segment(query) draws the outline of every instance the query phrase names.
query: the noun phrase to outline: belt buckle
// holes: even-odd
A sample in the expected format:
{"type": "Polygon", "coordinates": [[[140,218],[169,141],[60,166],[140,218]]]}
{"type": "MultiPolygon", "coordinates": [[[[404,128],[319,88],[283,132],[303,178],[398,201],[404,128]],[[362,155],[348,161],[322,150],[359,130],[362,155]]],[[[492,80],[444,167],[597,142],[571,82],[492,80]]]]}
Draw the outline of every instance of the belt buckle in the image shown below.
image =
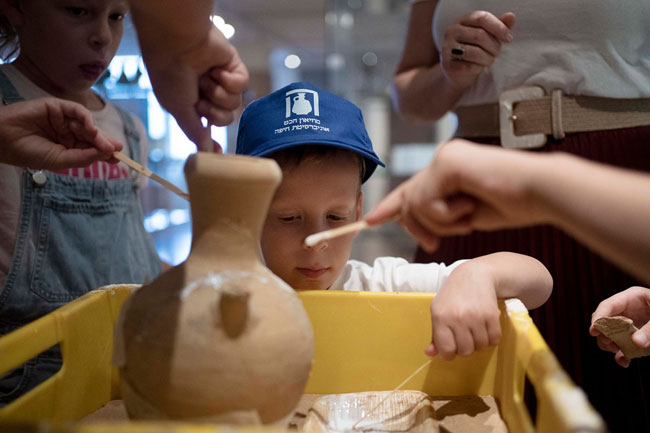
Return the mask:
{"type": "Polygon", "coordinates": [[[518,136],[514,134],[514,121],[516,118],[513,114],[514,105],[518,102],[526,100],[541,98],[545,96],[544,88],[536,86],[527,86],[504,91],[500,94],[499,101],[499,120],[501,144],[504,148],[527,149],[542,147],[546,142],[546,135],[542,133],[538,134],[531,134],[518,136]]]}

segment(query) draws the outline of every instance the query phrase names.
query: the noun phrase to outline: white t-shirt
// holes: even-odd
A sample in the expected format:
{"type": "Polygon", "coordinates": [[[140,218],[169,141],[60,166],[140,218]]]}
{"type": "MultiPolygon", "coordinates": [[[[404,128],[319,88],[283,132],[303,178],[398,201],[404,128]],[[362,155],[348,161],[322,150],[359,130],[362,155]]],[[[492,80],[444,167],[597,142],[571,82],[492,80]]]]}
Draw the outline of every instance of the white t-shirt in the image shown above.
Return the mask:
{"type": "Polygon", "coordinates": [[[356,260],[349,260],[341,273],[329,290],[390,292],[431,292],[438,293],[453,270],[466,260],[459,260],[448,266],[443,263],[431,263],[427,264],[411,263],[402,258],[393,257],[376,258],[372,266],[356,260]]]}
{"type": "Polygon", "coordinates": [[[491,67],[483,71],[473,86],[467,90],[457,105],[462,106],[496,102],[501,91],[523,85],[539,85],[548,92],[559,88],[566,94],[621,98],[650,98],[650,0],[605,1],[583,0],[546,0],[542,1],[524,0],[481,1],[471,0],[440,0],[434,16],[433,33],[438,51],[444,38],[445,29],[463,15],[474,10],[485,10],[499,17],[507,12],[515,12],[516,18],[513,33],[514,39],[512,43],[502,45],[501,55],[496,59],[491,67]]]}
{"type": "MultiPolygon", "coordinates": [[[[24,169],[10,165],[0,163],[0,289],[2,288],[10,267],[16,240],[17,228],[20,214],[22,194],[22,177],[24,169]]],[[[123,152],[130,155],[121,116],[114,105],[104,99],[104,107],[100,110],[92,112],[95,123],[98,127],[119,141],[124,145],[123,152]]],[[[121,162],[116,167],[103,161],[99,161],[88,168],[64,170],[61,173],[76,177],[107,179],[119,179],[133,176],[131,170],[121,162]]],[[[0,69],[8,78],[16,89],[20,96],[27,100],[52,96],[29,80],[11,64],[2,64],[0,69]]],[[[136,117],[131,115],[140,137],[142,164],[146,166],[147,146],[147,136],[142,122],[136,117]]],[[[145,186],[147,179],[143,176],[138,176],[137,182],[140,187],[145,186]]]]}

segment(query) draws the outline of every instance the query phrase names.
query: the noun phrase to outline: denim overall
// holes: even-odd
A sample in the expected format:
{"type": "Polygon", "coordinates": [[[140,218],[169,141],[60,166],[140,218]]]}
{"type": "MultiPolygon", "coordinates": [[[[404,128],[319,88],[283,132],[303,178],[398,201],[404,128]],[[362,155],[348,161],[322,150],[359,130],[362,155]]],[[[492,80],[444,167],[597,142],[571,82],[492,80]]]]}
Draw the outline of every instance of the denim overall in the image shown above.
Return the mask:
{"type": "MultiPolygon", "coordinates": [[[[0,335],[5,334],[58,308],[78,297],[103,285],[121,283],[143,283],[151,280],[161,272],[161,264],[150,237],[144,229],[142,213],[137,195],[135,178],[110,180],[78,178],[45,171],[36,175],[33,170],[25,170],[22,179],[22,202],[12,262],[4,286],[0,288],[0,335]]],[[[59,370],[62,362],[59,346],[54,346],[0,379],[0,406],[13,400],[59,370]]],[[[118,108],[132,158],[142,164],[139,135],[130,116],[118,108]]],[[[23,100],[5,75],[0,70],[0,87],[5,105],[23,100]]]]}

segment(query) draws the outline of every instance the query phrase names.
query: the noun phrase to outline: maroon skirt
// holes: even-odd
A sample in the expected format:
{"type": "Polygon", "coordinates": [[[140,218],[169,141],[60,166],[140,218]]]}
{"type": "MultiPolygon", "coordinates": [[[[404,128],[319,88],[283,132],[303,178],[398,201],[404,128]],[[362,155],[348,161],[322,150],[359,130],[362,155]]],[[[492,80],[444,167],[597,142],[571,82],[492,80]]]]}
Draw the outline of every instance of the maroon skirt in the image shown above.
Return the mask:
{"type": "MultiPolygon", "coordinates": [[[[548,226],[536,226],[531,228],[475,233],[469,235],[444,238],[435,254],[427,254],[419,248],[415,262],[439,262],[450,263],[459,259],[471,258],[499,251],[510,251],[533,256],[545,264],[554,278],[554,290],[549,300],[541,307],[530,312],[534,322],[564,368],[577,384],[585,390],[591,403],[604,418],[612,432],[650,432],[650,357],[633,360],[629,368],[623,369],[615,363],[613,354],[600,350],[588,332],[592,313],[602,300],[633,285],[643,285],[639,280],[626,273],[559,230],[548,226]]],[[[650,172],[650,126],[624,129],[570,134],[561,140],[552,140],[538,152],[563,151],[592,160],[631,169],[650,172]]],[[[471,139],[490,145],[499,145],[498,139],[471,139]]]]}

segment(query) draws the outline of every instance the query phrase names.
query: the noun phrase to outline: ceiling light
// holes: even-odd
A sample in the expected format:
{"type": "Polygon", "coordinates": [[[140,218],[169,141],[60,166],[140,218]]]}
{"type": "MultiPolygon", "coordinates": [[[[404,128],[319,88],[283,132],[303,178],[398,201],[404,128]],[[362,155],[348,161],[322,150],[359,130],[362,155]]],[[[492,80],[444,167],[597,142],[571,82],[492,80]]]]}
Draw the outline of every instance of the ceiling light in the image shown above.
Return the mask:
{"type": "Polygon", "coordinates": [[[285,57],[284,64],[285,66],[290,69],[295,69],[299,67],[301,63],[301,61],[300,57],[294,54],[291,54],[285,57]]]}
{"type": "Polygon", "coordinates": [[[354,16],[349,12],[345,12],[340,15],[339,22],[340,27],[347,29],[352,27],[354,24],[354,16]]]}
{"type": "Polygon", "coordinates": [[[340,70],[340,69],[344,68],[345,64],[345,59],[343,55],[335,52],[336,53],[329,53],[326,57],[326,65],[327,69],[334,71],[340,70]]]}
{"type": "Polygon", "coordinates": [[[377,55],[373,52],[365,52],[362,57],[362,61],[365,65],[369,66],[373,66],[377,65],[378,61],[378,59],[377,55]]]}
{"type": "Polygon", "coordinates": [[[337,21],[337,17],[335,12],[329,11],[325,14],[325,23],[328,25],[332,26],[336,25],[337,21]]]}

